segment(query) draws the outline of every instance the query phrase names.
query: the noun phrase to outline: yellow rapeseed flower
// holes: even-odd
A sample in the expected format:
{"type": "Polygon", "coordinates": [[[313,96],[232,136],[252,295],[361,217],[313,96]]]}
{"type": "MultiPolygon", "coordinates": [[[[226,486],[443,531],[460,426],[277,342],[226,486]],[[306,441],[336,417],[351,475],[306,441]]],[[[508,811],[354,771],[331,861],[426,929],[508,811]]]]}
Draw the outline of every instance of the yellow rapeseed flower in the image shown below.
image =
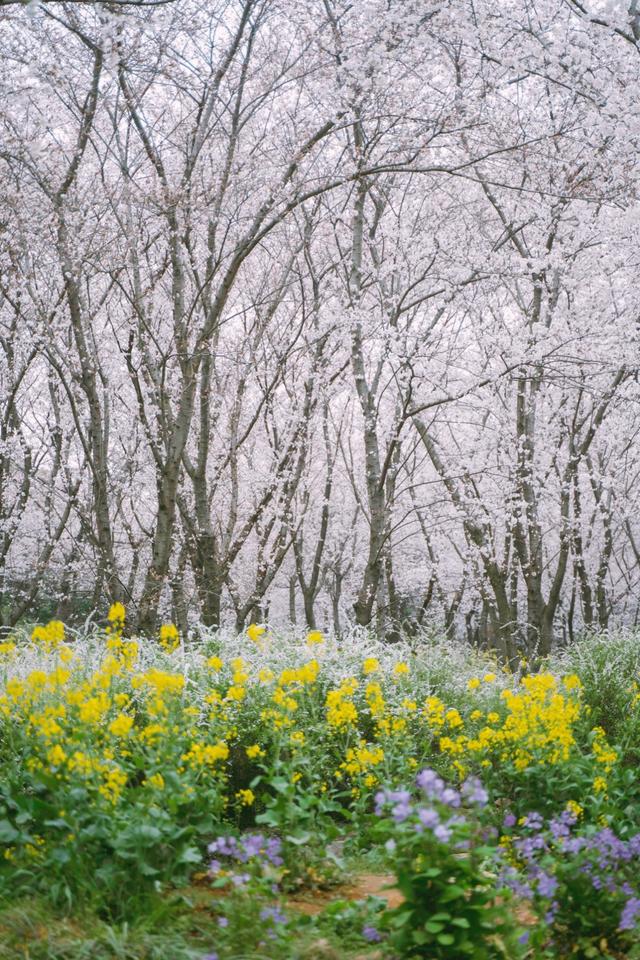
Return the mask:
{"type": "Polygon", "coordinates": [[[376,672],[380,669],[380,665],[378,659],[374,657],[369,657],[364,660],[362,666],[362,671],[365,675],[369,675],[376,672]]]}
{"type": "Polygon", "coordinates": [[[108,729],[114,736],[121,737],[126,737],[130,732],[133,726],[134,721],[132,717],[125,714],[121,713],[110,723],[108,729]]]}
{"type": "Polygon", "coordinates": [[[164,624],[160,627],[159,635],[160,643],[167,653],[172,653],[179,647],[179,633],[177,627],[172,623],[164,624]]]}
{"type": "Polygon", "coordinates": [[[33,629],[31,637],[33,642],[42,644],[47,651],[55,650],[64,642],[65,634],[64,624],[60,621],[52,620],[45,626],[37,626],[33,629]]]}
{"type": "Polygon", "coordinates": [[[65,763],[67,756],[62,747],[58,743],[48,751],[47,758],[51,766],[60,767],[65,763]]]}
{"type": "Polygon", "coordinates": [[[236,799],[244,806],[248,806],[252,805],[255,801],[255,795],[251,789],[242,789],[236,792],[236,799]]]}
{"type": "Polygon", "coordinates": [[[266,627],[253,623],[247,628],[247,635],[252,642],[257,643],[259,639],[266,631],[266,627]]]}
{"type": "Polygon", "coordinates": [[[126,614],[125,608],[123,604],[119,602],[114,602],[110,607],[107,617],[108,620],[112,622],[117,621],[124,621],[126,614]]]}

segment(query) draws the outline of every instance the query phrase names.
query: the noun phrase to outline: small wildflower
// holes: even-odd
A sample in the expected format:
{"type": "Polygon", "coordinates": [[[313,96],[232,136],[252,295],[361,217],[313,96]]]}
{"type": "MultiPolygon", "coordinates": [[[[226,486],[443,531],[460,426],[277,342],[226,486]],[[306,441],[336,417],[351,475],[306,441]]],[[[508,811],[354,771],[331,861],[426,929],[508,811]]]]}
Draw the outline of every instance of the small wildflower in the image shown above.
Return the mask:
{"type": "Polygon", "coordinates": [[[251,789],[243,789],[236,792],[236,798],[242,806],[251,806],[255,801],[255,795],[251,789]]]}
{"type": "Polygon", "coordinates": [[[252,623],[247,629],[247,635],[252,642],[257,643],[262,635],[267,631],[265,626],[252,623]]]}
{"type": "Polygon", "coordinates": [[[160,627],[159,635],[160,643],[164,650],[168,653],[173,653],[179,645],[179,635],[177,627],[172,623],[168,624],[165,624],[160,627]]]}
{"type": "Polygon", "coordinates": [[[378,930],[374,926],[370,925],[365,925],[362,930],[362,936],[366,941],[371,943],[380,942],[382,939],[382,937],[378,930]]]}

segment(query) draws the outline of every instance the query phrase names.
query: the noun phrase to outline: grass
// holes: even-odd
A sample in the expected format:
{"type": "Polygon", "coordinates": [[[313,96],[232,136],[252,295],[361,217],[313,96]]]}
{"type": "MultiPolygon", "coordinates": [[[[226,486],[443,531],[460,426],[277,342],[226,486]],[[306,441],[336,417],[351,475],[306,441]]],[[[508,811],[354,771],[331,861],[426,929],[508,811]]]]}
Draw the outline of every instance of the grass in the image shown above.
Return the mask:
{"type": "MultiPolygon", "coordinates": [[[[219,932],[211,891],[201,888],[186,888],[168,904],[159,899],[150,912],[130,922],[114,924],[88,913],[78,912],[69,917],[61,916],[44,899],[30,898],[0,906],[0,960],[200,960],[215,948],[219,932]]],[[[296,946],[290,960],[365,960],[367,954],[361,945],[350,944],[348,934],[341,934],[338,914],[349,910],[349,904],[339,902],[340,889],[331,894],[334,906],[337,900],[339,909],[328,915],[299,915],[296,946]]],[[[361,858],[350,865],[344,879],[352,882],[369,863],[361,858]]],[[[254,960],[265,956],[263,952],[251,953],[239,951],[233,960],[254,960]]],[[[324,896],[317,896],[318,908],[326,908],[332,901],[324,896]]],[[[308,893],[305,898],[312,904],[314,894],[308,893]]]]}

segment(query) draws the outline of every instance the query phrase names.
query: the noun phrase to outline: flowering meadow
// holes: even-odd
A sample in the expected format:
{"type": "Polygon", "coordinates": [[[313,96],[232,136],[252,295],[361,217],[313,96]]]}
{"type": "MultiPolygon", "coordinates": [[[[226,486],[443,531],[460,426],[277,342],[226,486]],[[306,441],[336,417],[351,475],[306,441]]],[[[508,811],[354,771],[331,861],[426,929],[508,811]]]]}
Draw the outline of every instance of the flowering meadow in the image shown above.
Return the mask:
{"type": "Polygon", "coordinates": [[[429,637],[384,646],[363,631],[338,641],[317,630],[292,639],[253,623],[241,637],[205,632],[185,639],[168,623],[154,640],[128,637],[124,607],[114,604],[104,627],[75,633],[56,620],[0,643],[0,957],[38,960],[119,957],[207,960],[247,957],[602,958],[640,957],[640,652],[637,636],[590,637],[552,661],[508,670],[484,655],[429,637]],[[348,895],[361,874],[385,876],[396,897],[348,895]],[[301,897],[320,906],[300,911],[301,897]]]}

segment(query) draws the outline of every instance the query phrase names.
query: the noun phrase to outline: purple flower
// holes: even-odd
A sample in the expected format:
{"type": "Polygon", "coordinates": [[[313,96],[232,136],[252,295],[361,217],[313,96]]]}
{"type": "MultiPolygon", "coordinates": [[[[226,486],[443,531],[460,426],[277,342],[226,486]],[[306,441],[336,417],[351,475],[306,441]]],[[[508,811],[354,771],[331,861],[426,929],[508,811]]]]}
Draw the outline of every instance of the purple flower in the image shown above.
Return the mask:
{"type": "Polygon", "coordinates": [[[407,790],[401,790],[397,791],[390,791],[388,794],[388,798],[389,802],[405,805],[409,805],[411,798],[411,793],[407,790]]]}
{"type": "Polygon", "coordinates": [[[488,802],[489,796],[479,779],[475,777],[471,777],[464,782],[461,787],[461,794],[472,803],[481,806],[485,806],[488,802]]]}
{"type": "Polygon", "coordinates": [[[373,943],[382,941],[382,937],[378,930],[374,926],[370,925],[364,925],[362,932],[362,937],[369,942],[373,943]]]}
{"type": "Polygon", "coordinates": [[[232,882],[234,886],[239,887],[244,885],[249,882],[251,876],[247,873],[242,874],[236,874],[231,877],[232,882]]]}
{"type": "Polygon", "coordinates": [[[557,890],[558,882],[555,877],[541,870],[537,879],[537,892],[540,897],[551,899],[557,890]]]}
{"type": "Polygon", "coordinates": [[[640,913],[640,899],[636,897],[630,897],[627,901],[623,909],[619,925],[619,929],[624,930],[630,930],[634,929],[637,923],[637,918],[640,913]]]}
{"type": "Polygon", "coordinates": [[[549,824],[549,830],[556,841],[562,838],[568,837],[570,834],[569,826],[560,819],[552,819],[549,824]]]}
{"type": "Polygon", "coordinates": [[[409,816],[411,812],[411,807],[407,804],[398,803],[392,808],[392,816],[395,822],[398,823],[404,822],[409,816]]]}
{"type": "Polygon", "coordinates": [[[243,846],[244,848],[239,858],[242,862],[246,862],[247,859],[260,855],[265,843],[265,837],[261,834],[250,834],[244,841],[243,846]]]}
{"type": "Polygon", "coordinates": [[[433,831],[434,835],[440,842],[445,843],[449,841],[451,836],[451,831],[446,825],[440,824],[433,831]]]}
{"type": "Polygon", "coordinates": [[[517,822],[517,818],[511,813],[507,813],[503,820],[503,826],[506,828],[510,828],[514,826],[517,822]]]}
{"type": "Polygon", "coordinates": [[[219,960],[219,956],[217,952],[213,951],[215,952],[209,953],[207,954],[202,957],[202,960],[219,960]]]}
{"type": "Polygon", "coordinates": [[[530,860],[534,859],[536,851],[546,849],[546,844],[543,836],[539,835],[538,836],[521,838],[515,841],[514,846],[518,853],[526,860],[530,860]]]}
{"type": "Polygon", "coordinates": [[[268,840],[266,847],[266,856],[273,866],[281,866],[284,862],[280,854],[282,846],[281,839],[274,837],[268,840]]]}
{"type": "Polygon", "coordinates": [[[518,942],[523,945],[527,943],[530,939],[530,935],[529,931],[524,931],[518,938],[518,942]]]}
{"type": "Polygon", "coordinates": [[[213,841],[207,848],[209,853],[213,854],[217,853],[226,856],[236,856],[238,844],[235,837],[228,837],[222,836],[213,841]]]}
{"type": "Polygon", "coordinates": [[[509,885],[511,890],[518,896],[522,898],[529,899],[533,896],[533,891],[530,884],[522,882],[512,881],[509,885]]]}
{"type": "Polygon", "coordinates": [[[221,869],[222,865],[220,861],[215,859],[210,862],[209,867],[209,872],[214,875],[218,873],[221,869]]]}
{"type": "Polygon", "coordinates": [[[563,844],[563,848],[567,853],[576,854],[586,845],[586,840],[582,837],[575,837],[566,840],[563,844]]]}
{"type": "Polygon", "coordinates": [[[285,914],[276,907],[264,907],[260,913],[260,919],[264,921],[270,920],[275,924],[286,924],[287,920],[285,914]]]}
{"type": "Polygon", "coordinates": [[[444,789],[444,782],[435,771],[429,768],[425,768],[416,775],[416,785],[431,799],[440,798],[444,789]]]}
{"type": "Polygon", "coordinates": [[[441,802],[456,809],[461,805],[461,798],[459,792],[452,788],[447,788],[443,790],[440,798],[441,802]]]}
{"type": "Polygon", "coordinates": [[[540,813],[534,811],[529,813],[525,819],[524,825],[535,831],[540,830],[543,825],[543,818],[540,813]]]}
{"type": "Polygon", "coordinates": [[[418,817],[422,825],[428,829],[434,829],[439,824],[440,820],[439,814],[434,809],[420,808],[417,812],[418,817]]]}
{"type": "Polygon", "coordinates": [[[458,814],[450,817],[446,823],[448,827],[458,826],[462,825],[466,823],[466,818],[462,815],[458,814]]]}
{"type": "Polygon", "coordinates": [[[222,928],[226,928],[228,926],[229,922],[228,918],[224,916],[220,916],[218,919],[218,926],[222,928]]]}

